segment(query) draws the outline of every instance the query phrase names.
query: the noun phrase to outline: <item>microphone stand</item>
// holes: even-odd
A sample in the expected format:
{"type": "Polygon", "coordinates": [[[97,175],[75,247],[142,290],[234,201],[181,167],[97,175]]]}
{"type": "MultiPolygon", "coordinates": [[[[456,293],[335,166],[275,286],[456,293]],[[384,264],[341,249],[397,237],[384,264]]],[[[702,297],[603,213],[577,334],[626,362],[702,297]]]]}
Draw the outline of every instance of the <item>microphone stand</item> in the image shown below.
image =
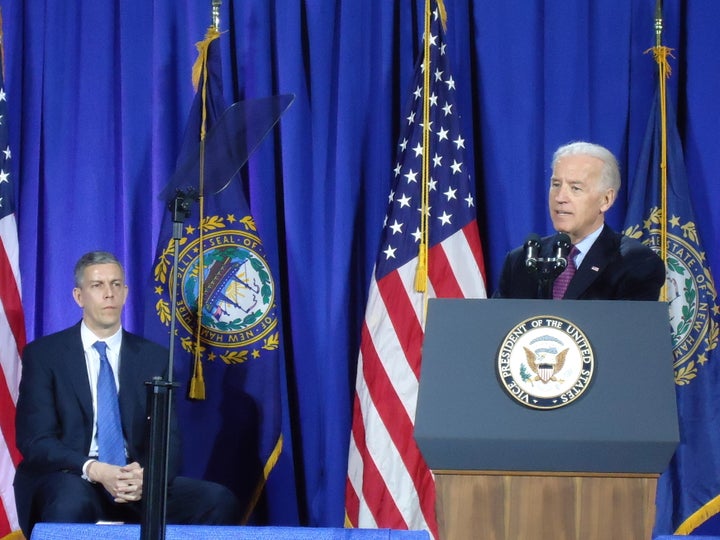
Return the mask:
{"type": "Polygon", "coordinates": [[[567,259],[560,257],[550,257],[548,258],[538,258],[533,266],[528,270],[536,273],[538,284],[538,298],[543,299],[552,299],[552,288],[555,280],[565,268],[567,264],[567,259]]]}
{"type": "Polygon", "coordinates": [[[143,498],[141,525],[141,540],[165,540],[167,489],[170,435],[170,420],[172,405],[172,391],[177,385],[173,380],[174,339],[177,316],[177,285],[179,241],[182,237],[182,228],[184,221],[190,214],[190,207],[193,201],[197,199],[197,193],[191,188],[184,191],[178,190],[168,206],[173,216],[173,241],[174,259],[171,277],[171,312],[170,335],[167,380],[157,377],[145,383],[148,388],[148,409],[150,413],[150,455],[147,470],[143,478],[143,498]]]}
{"type": "Polygon", "coordinates": [[[533,233],[529,235],[524,247],[525,253],[525,266],[528,272],[534,275],[538,282],[537,295],[539,299],[550,299],[553,297],[552,292],[554,282],[567,266],[567,259],[570,248],[570,237],[565,233],[558,233],[553,243],[553,256],[541,258],[537,256],[541,249],[540,238],[537,234],[533,233]]]}
{"type": "Polygon", "coordinates": [[[548,299],[552,298],[552,288],[555,280],[562,271],[563,267],[557,264],[557,261],[553,260],[543,260],[538,266],[538,293],[540,298],[548,299]]]}

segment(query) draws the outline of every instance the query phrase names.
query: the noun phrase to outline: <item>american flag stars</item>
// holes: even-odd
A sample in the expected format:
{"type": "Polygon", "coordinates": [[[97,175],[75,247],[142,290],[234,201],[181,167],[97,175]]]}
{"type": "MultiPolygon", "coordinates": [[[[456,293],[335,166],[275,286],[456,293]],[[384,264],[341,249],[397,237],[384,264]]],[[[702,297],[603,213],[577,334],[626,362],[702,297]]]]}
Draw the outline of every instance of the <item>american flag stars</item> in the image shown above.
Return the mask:
{"type": "Polygon", "coordinates": [[[431,34],[430,42],[431,82],[429,92],[430,115],[428,125],[428,150],[423,145],[423,98],[424,94],[422,68],[418,70],[411,98],[412,111],[406,117],[398,149],[398,156],[393,171],[395,180],[390,196],[390,206],[385,222],[385,232],[377,266],[378,276],[384,275],[416,256],[420,238],[420,217],[423,161],[424,153],[428,152],[430,178],[428,182],[428,213],[430,224],[430,245],[436,244],[475,218],[473,190],[465,154],[465,139],[462,135],[457,110],[455,93],[456,85],[449,68],[445,54],[445,43],[438,47],[438,37],[431,34]],[[412,235],[412,240],[402,240],[405,235],[412,235]]]}

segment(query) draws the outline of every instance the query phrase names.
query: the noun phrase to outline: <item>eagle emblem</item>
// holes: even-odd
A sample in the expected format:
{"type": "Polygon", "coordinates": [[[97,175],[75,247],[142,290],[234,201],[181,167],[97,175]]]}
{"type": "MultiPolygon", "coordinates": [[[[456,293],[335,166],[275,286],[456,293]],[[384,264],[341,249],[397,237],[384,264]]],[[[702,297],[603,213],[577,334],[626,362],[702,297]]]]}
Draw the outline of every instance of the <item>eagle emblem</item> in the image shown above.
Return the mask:
{"type": "Polygon", "coordinates": [[[557,382],[564,382],[555,375],[563,369],[569,348],[566,348],[559,352],[554,349],[540,349],[533,351],[526,347],[523,347],[525,352],[527,363],[530,369],[536,374],[531,380],[532,382],[541,381],[546,384],[550,381],[557,382]]]}

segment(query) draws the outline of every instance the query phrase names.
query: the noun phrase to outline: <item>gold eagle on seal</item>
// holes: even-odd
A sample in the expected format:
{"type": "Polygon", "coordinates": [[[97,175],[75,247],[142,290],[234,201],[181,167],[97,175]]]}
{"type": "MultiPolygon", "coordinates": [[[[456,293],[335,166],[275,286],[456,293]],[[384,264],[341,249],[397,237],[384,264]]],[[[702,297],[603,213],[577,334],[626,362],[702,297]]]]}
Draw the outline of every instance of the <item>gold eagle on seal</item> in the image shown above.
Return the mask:
{"type": "Polygon", "coordinates": [[[549,381],[558,382],[564,382],[560,379],[555,375],[561,371],[565,363],[566,357],[569,349],[567,348],[555,354],[545,351],[537,353],[523,346],[526,356],[527,362],[531,370],[535,373],[535,377],[531,378],[531,382],[540,381],[547,384],[549,381]]]}

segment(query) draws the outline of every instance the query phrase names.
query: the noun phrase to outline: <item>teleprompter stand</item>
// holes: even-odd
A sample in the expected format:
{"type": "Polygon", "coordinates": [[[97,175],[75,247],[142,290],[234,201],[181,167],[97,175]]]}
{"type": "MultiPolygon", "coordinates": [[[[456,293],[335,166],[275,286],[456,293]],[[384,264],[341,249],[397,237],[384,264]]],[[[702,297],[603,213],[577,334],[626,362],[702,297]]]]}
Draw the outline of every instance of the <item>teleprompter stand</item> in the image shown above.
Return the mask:
{"type": "MultiPolygon", "coordinates": [[[[161,540],[165,538],[168,473],[168,457],[171,425],[172,391],[178,385],[173,382],[173,365],[175,340],[171,338],[169,344],[169,354],[167,380],[157,377],[147,382],[150,419],[150,459],[144,481],[141,529],[141,540],[161,540]]],[[[169,207],[172,214],[173,228],[172,240],[175,254],[172,273],[170,336],[174,336],[177,317],[177,296],[176,292],[178,268],[178,254],[179,241],[182,237],[182,225],[190,213],[190,206],[197,198],[197,193],[190,188],[184,191],[178,190],[169,207]]]]}
{"type": "Polygon", "coordinates": [[[165,540],[168,473],[168,459],[172,417],[172,392],[177,385],[173,382],[175,327],[177,319],[178,267],[179,244],[184,221],[190,214],[190,209],[194,201],[205,194],[216,195],[225,189],[236,176],[251,154],[275,125],[294,100],[294,95],[280,95],[270,97],[236,102],[226,109],[197,147],[180,161],[170,181],[160,196],[172,214],[173,228],[173,267],[171,277],[171,314],[167,379],[157,378],[146,382],[148,389],[148,408],[150,416],[150,459],[143,478],[143,504],[141,522],[141,540],[165,540]]]}

